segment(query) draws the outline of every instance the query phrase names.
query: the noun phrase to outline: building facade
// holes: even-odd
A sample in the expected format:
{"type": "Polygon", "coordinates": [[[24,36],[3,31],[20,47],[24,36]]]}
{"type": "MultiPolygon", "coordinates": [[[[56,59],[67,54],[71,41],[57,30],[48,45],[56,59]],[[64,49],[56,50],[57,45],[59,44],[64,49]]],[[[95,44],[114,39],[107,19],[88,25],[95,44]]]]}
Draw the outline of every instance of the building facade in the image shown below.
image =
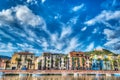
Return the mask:
{"type": "MultiPolygon", "coordinates": [[[[69,60],[69,69],[73,70],[77,70],[84,69],[86,67],[85,62],[86,58],[84,53],[83,52],[79,52],[73,51],[74,52],[70,52],[68,56],[69,60]]],[[[89,66],[89,65],[88,64],[88,66],[89,66]]]]}
{"type": "Polygon", "coordinates": [[[0,56],[0,69],[9,69],[10,67],[10,59],[8,58],[1,58],[0,56]]]}
{"type": "Polygon", "coordinates": [[[116,69],[114,68],[119,69],[118,65],[119,67],[118,63],[119,63],[117,59],[117,56],[111,55],[113,54],[104,55],[100,54],[102,55],[91,55],[90,58],[92,62],[92,64],[91,69],[94,70],[114,70],[116,69]]]}
{"type": "Polygon", "coordinates": [[[67,55],[63,54],[53,53],[46,52],[41,55],[43,56],[38,57],[36,60],[37,64],[36,62],[36,68],[35,69],[49,70],[50,69],[59,69],[57,70],[67,69],[67,64],[66,66],[67,62],[67,57],[66,59],[67,55]]]}
{"type": "MultiPolygon", "coordinates": [[[[43,70],[120,70],[120,55],[116,55],[112,54],[111,53],[106,55],[107,54],[102,54],[101,52],[97,52],[97,50],[95,54],[93,54],[93,53],[88,55],[86,52],[86,54],[83,52],[79,52],[73,51],[68,54],[55,53],[45,52],[40,56],[38,57],[34,57],[36,56],[32,53],[28,52],[17,52],[13,54],[10,64],[10,66],[12,70],[16,69],[20,69],[24,70],[28,69],[43,70]]],[[[7,65],[8,66],[5,62],[7,61],[3,60],[0,60],[0,67],[1,67],[5,69],[7,65]]]]}
{"type": "Polygon", "coordinates": [[[14,69],[12,70],[17,69],[34,69],[35,68],[35,64],[34,63],[35,57],[33,53],[27,52],[17,52],[13,54],[11,61],[11,69],[14,69]]]}

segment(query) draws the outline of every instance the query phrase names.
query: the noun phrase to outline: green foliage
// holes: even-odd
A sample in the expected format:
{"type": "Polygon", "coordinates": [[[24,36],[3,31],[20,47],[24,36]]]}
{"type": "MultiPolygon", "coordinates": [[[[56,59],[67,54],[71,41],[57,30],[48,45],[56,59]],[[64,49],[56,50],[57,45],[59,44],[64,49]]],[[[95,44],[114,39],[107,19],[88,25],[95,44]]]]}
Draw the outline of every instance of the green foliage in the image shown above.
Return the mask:
{"type": "Polygon", "coordinates": [[[107,58],[102,59],[105,61],[109,61],[109,59],[107,58]]]}
{"type": "Polygon", "coordinates": [[[47,60],[47,63],[50,63],[50,60],[47,60]]]}
{"type": "Polygon", "coordinates": [[[86,59],[82,58],[82,62],[84,65],[85,61],[85,60],[86,59]]]}
{"type": "Polygon", "coordinates": [[[38,65],[41,65],[41,62],[38,62],[38,65]]]}
{"type": "Polygon", "coordinates": [[[22,60],[20,58],[16,58],[16,61],[20,62],[22,60]]]}
{"type": "Polygon", "coordinates": [[[27,59],[27,61],[31,61],[31,59],[27,59]]]}
{"type": "Polygon", "coordinates": [[[68,58],[68,56],[65,56],[64,59],[67,60],[68,58]]]}
{"type": "Polygon", "coordinates": [[[99,58],[96,60],[100,61],[102,59],[99,58]]]}
{"type": "Polygon", "coordinates": [[[96,50],[88,52],[85,52],[86,55],[92,55],[90,54],[97,55],[110,55],[108,54],[116,55],[116,54],[108,50],[104,49],[102,51],[98,51],[96,50]]]}

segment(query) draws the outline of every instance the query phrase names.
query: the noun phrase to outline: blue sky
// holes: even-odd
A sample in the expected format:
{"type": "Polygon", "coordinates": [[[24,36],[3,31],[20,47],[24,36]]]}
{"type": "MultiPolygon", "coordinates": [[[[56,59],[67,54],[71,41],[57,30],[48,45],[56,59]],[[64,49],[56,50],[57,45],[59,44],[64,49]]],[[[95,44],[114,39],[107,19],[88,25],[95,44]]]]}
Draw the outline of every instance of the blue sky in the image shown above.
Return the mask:
{"type": "Polygon", "coordinates": [[[2,55],[6,55],[11,56],[14,52],[23,51],[28,51],[33,52],[37,55],[39,55],[43,52],[48,52],[65,53],[65,54],[71,51],[90,51],[95,49],[96,48],[104,48],[112,51],[116,53],[120,53],[120,0],[0,0],[0,54],[2,55]]]}

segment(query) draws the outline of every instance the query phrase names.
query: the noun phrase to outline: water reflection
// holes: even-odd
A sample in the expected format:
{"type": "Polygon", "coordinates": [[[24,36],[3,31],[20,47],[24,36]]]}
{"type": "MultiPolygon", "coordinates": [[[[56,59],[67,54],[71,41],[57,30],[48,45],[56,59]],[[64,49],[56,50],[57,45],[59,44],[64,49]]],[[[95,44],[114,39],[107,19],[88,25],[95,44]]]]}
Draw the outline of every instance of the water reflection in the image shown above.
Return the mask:
{"type": "Polygon", "coordinates": [[[57,75],[51,75],[47,76],[43,76],[35,77],[27,76],[23,77],[17,76],[4,76],[1,78],[0,79],[1,80],[120,80],[120,77],[115,77],[113,76],[109,77],[103,76],[96,76],[98,77],[94,76],[78,76],[80,77],[67,76],[65,77],[57,75]]]}

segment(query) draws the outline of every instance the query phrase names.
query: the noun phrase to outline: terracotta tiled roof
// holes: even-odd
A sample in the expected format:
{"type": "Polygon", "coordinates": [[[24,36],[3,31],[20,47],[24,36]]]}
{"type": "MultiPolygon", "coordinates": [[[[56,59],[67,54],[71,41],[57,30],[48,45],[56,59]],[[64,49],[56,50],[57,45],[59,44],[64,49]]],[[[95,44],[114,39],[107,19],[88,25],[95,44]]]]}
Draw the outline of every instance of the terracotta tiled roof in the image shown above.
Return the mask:
{"type": "Polygon", "coordinates": [[[70,57],[79,57],[84,55],[84,53],[83,52],[79,52],[73,51],[69,53],[70,57]]]}
{"type": "Polygon", "coordinates": [[[59,53],[55,53],[45,52],[44,51],[43,56],[48,56],[55,55],[64,56],[66,54],[59,53]]]}
{"type": "Polygon", "coordinates": [[[26,52],[17,52],[14,54],[25,55],[34,55],[34,53],[26,52]]]}

